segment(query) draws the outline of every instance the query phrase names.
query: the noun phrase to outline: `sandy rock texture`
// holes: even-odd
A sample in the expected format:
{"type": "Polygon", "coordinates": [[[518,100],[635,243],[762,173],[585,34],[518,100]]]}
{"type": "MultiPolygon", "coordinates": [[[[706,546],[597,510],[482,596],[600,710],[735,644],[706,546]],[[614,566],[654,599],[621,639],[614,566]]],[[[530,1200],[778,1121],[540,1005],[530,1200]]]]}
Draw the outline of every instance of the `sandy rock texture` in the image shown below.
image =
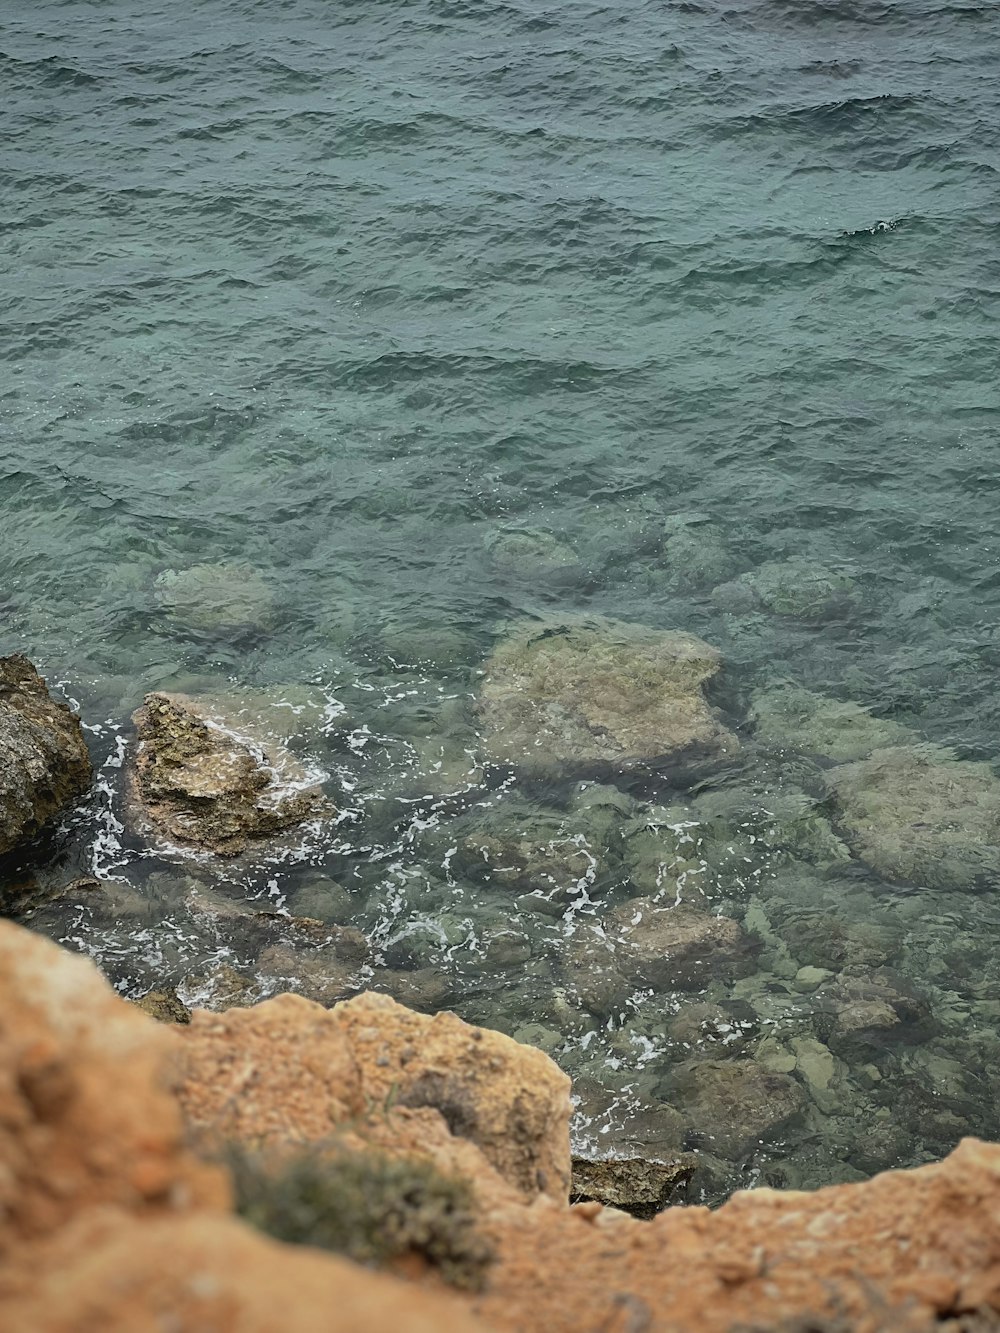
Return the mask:
{"type": "Polygon", "coordinates": [[[497,647],[485,665],[480,692],[480,712],[487,749],[493,759],[530,772],[556,772],[595,776],[612,771],[659,771],[674,764],[721,757],[738,751],[738,742],[706,700],[702,688],[722,666],[720,652],[694,635],[680,631],[662,631],[595,616],[570,616],[558,620],[520,623],[497,647]]]}
{"type": "Polygon", "coordinates": [[[0,855],[35,836],[45,825],[88,789],[92,778],[92,769],[79,718],[67,705],[54,699],[31,662],[20,653],[0,658],[0,855]]]}
{"type": "Polygon", "coordinates": [[[234,856],[265,843],[311,819],[332,815],[334,809],[316,782],[286,749],[269,738],[252,737],[242,725],[237,731],[215,710],[187,696],[151,693],[133,716],[138,740],[130,787],[138,820],[165,838],[224,856],[234,856]]]}
{"type": "Polygon", "coordinates": [[[177,1035],[116,996],[89,962],[13,925],[0,924],[0,1328],[15,1333],[252,1333],[377,1333],[392,1327],[414,1333],[471,1333],[482,1327],[448,1293],[424,1291],[326,1254],[277,1244],[227,1215],[230,1188],[223,1172],[193,1156],[171,1079],[180,1044],[177,1035]]]}
{"type": "Polygon", "coordinates": [[[294,995],[283,995],[255,1007],[216,1015],[196,1012],[185,1036],[183,1078],[179,1092],[189,1124],[203,1133],[258,1144],[308,1143],[329,1134],[334,1126],[355,1120],[369,1112],[431,1111],[454,1137],[474,1144],[497,1173],[527,1199],[542,1193],[564,1202],[568,1196],[571,1173],[568,1134],[570,1081],[544,1054],[493,1031],[472,1027],[448,1012],[430,1016],[414,1013],[383,994],[366,993],[328,1010],[294,995]]]}

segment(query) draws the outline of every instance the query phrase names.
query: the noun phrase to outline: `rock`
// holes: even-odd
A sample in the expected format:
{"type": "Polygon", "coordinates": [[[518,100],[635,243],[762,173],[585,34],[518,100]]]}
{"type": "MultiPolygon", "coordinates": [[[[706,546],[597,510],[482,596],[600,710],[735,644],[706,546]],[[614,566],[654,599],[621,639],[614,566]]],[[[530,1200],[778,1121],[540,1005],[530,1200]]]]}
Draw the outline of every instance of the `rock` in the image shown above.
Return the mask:
{"type": "Polygon", "coordinates": [[[485,747],[493,760],[539,774],[568,773],[589,777],[617,771],[653,774],[700,759],[717,760],[738,750],[737,738],[725,728],[702,694],[702,687],[720,668],[720,653],[696,636],[677,631],[658,631],[599,617],[572,616],[555,621],[521,623],[497,648],[485,664],[479,702],[485,747]]]}
{"type": "Polygon", "coordinates": [[[367,993],[328,1010],[287,994],[248,1010],[232,1010],[221,1016],[196,1014],[186,1034],[186,1064],[180,1096],[192,1127],[214,1137],[256,1143],[305,1142],[326,1137],[336,1123],[353,1121],[369,1107],[430,1108],[439,1113],[451,1134],[475,1144],[500,1175],[528,1197],[543,1193],[565,1200],[570,1178],[568,1141],[569,1081],[542,1052],[521,1046],[498,1033],[471,1027],[448,1012],[429,1017],[408,1011],[387,996],[367,993]],[[253,1098],[240,1097],[241,1088],[253,1085],[253,1098]]]}
{"type": "Polygon", "coordinates": [[[869,759],[836,767],[827,774],[827,785],[837,804],[837,825],[854,852],[886,879],[946,890],[969,890],[995,887],[1000,871],[1000,783],[989,764],[955,760],[949,751],[931,745],[894,747],[875,751],[869,759]]]}
{"type": "Polygon", "coordinates": [[[691,1129],[710,1150],[730,1160],[737,1160],[755,1149],[761,1142],[774,1141],[804,1110],[807,1102],[804,1090],[793,1077],[764,1068],[751,1058],[728,1061],[694,1060],[671,1070],[661,1090],[664,1099],[685,1115],[691,1129]]]}
{"type": "Polygon", "coordinates": [[[256,1002],[260,997],[260,988],[257,980],[242,973],[230,965],[222,962],[201,973],[189,974],[180,986],[182,1001],[190,1010],[195,1008],[218,1012],[234,1007],[246,1007],[256,1002]]]}
{"type": "Polygon", "coordinates": [[[657,993],[674,990],[701,990],[714,981],[727,982],[753,971],[758,942],[744,933],[736,921],[685,905],[658,905],[650,899],[636,898],[618,906],[607,916],[605,928],[614,951],[618,970],[626,978],[657,993]]]}
{"type": "Polygon", "coordinates": [[[585,811],[568,815],[516,801],[508,802],[449,831],[458,840],[454,864],[466,876],[485,879],[489,884],[508,886],[515,891],[536,893],[562,904],[587,892],[595,896],[605,889],[613,875],[605,842],[600,835],[600,819],[596,836],[585,811]]]}
{"type": "Polygon", "coordinates": [[[814,1022],[819,1036],[837,1054],[850,1063],[861,1064],[872,1057],[873,1051],[923,1041],[935,1030],[928,1001],[909,983],[884,971],[860,976],[846,976],[824,987],[819,996],[814,1022]]]}
{"type": "Polygon", "coordinates": [[[735,562],[721,531],[707,516],[695,514],[678,514],[668,519],[664,527],[663,552],[668,564],[671,584],[680,591],[698,590],[711,587],[730,577],[735,567],[735,562]]]}
{"type": "Polygon", "coordinates": [[[559,587],[576,585],[584,578],[584,570],[576,554],[570,546],[548,533],[539,530],[506,528],[487,536],[484,543],[491,565],[499,575],[527,584],[540,584],[559,587]]]}
{"type": "Polygon", "coordinates": [[[568,997],[597,1017],[603,1019],[622,1011],[635,987],[622,973],[617,966],[618,954],[613,944],[600,929],[585,927],[578,931],[565,949],[562,960],[562,971],[568,997]]]}
{"type": "Polygon", "coordinates": [[[851,606],[850,595],[854,586],[853,579],[845,573],[828,569],[803,559],[796,558],[791,560],[766,562],[742,576],[736,581],[749,589],[759,605],[778,614],[809,621],[820,621],[843,615],[851,606]]]}
{"type": "Polygon", "coordinates": [[[133,1001],[136,1007],[149,1016],[160,1022],[186,1024],[190,1022],[191,1012],[180,1000],[173,989],[151,991],[133,1001]]]}
{"type": "Polygon", "coordinates": [[[297,949],[288,944],[276,944],[268,947],[259,956],[256,967],[265,992],[274,993],[289,991],[322,1005],[327,1008],[358,989],[359,969],[358,963],[343,961],[332,948],[297,949]]]}
{"type": "Polygon", "coordinates": [[[181,696],[150,694],[134,717],[139,742],[131,774],[133,799],[142,818],[162,837],[229,857],[270,841],[309,820],[333,815],[333,808],[316,781],[282,746],[258,747],[250,737],[237,734],[193,700],[181,696]]]}
{"type": "Polygon", "coordinates": [[[202,563],[180,571],[169,569],[160,574],[155,583],[156,597],[166,619],[184,631],[201,634],[230,636],[263,631],[275,623],[276,605],[273,592],[253,567],[246,563],[223,563],[216,564],[202,563]]]}
{"type": "Polygon", "coordinates": [[[638,1158],[609,1158],[597,1160],[574,1156],[572,1162],[571,1203],[593,1201],[619,1209],[637,1218],[649,1219],[667,1207],[675,1194],[684,1194],[695,1173],[698,1160],[692,1156],[676,1162],[667,1163],[638,1158]]]}
{"type": "Polygon", "coordinates": [[[830,980],[835,974],[829,969],[806,965],[798,969],[793,980],[794,988],[802,993],[811,993],[826,981],[830,980]]]}
{"type": "Polygon", "coordinates": [[[908,743],[914,739],[912,731],[891,720],[873,717],[869,710],[854,703],[825,697],[790,683],[786,683],[758,691],[753,695],[750,714],[758,739],[773,745],[824,756],[840,763],[865,757],[877,749],[908,743]]]}
{"type": "MultiPolygon", "coordinates": [[[[52,1235],[88,1207],[118,1207],[138,1217],[171,1215],[182,1192],[192,1206],[224,1207],[227,1192],[218,1172],[194,1161],[186,1147],[179,1107],[165,1094],[164,1071],[174,1049],[170,1032],[115,995],[91,962],[21,928],[0,922],[0,1256],[6,1257],[14,1246],[52,1235]]],[[[0,1316],[0,1326],[28,1328],[36,1325],[10,1323],[0,1316]]]]}
{"type": "Polygon", "coordinates": [[[308,881],[297,889],[290,902],[290,908],[296,916],[312,918],[327,923],[346,923],[357,909],[357,904],[346,887],[331,879],[324,877],[308,881]]]}
{"type": "Polygon", "coordinates": [[[19,653],[0,658],[0,856],[36,836],[47,825],[88,790],[92,778],[92,768],[78,715],[50,695],[45,682],[28,659],[19,653]]]}

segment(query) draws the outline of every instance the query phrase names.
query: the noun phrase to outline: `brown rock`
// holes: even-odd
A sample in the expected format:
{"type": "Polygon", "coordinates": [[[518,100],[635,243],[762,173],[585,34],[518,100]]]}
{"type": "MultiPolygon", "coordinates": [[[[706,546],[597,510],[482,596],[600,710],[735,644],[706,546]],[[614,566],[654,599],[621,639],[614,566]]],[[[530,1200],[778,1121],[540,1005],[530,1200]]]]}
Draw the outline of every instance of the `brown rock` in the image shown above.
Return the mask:
{"type": "Polygon", "coordinates": [[[702,685],[718,672],[721,661],[718,651],[694,635],[676,631],[657,631],[638,625],[589,616],[570,616],[548,622],[521,623],[496,649],[485,665],[479,700],[485,743],[494,760],[537,772],[572,772],[585,777],[616,770],[657,772],[669,765],[697,759],[717,759],[740,748],[735,736],[724,727],[702,693],[702,685]]]}
{"type": "Polygon", "coordinates": [[[659,904],[650,899],[636,898],[623,903],[609,914],[606,923],[608,937],[613,946],[619,972],[639,985],[647,986],[658,992],[673,990],[700,990],[716,980],[728,981],[751,973],[759,943],[745,933],[735,921],[683,904],[659,904]]]}
{"type": "Polygon", "coordinates": [[[671,1070],[663,1089],[666,1099],[686,1116],[689,1127],[709,1150],[732,1161],[755,1149],[761,1142],[772,1140],[805,1110],[807,1098],[803,1087],[788,1075],[767,1070],[752,1059],[725,1061],[692,1061],[671,1070]]]}
{"type": "Polygon", "coordinates": [[[180,1000],[172,989],[157,991],[150,991],[133,1002],[139,1010],[160,1022],[186,1024],[190,1022],[191,1012],[180,1000]]]}
{"type": "Polygon", "coordinates": [[[668,1206],[675,1195],[683,1195],[695,1172],[697,1159],[692,1156],[676,1162],[666,1163],[639,1158],[611,1158],[595,1160],[574,1156],[572,1165],[571,1203],[597,1201],[603,1205],[617,1208],[637,1218],[650,1218],[668,1206]]]}
{"type": "Polygon", "coordinates": [[[231,1011],[219,1017],[196,1014],[188,1031],[186,1072],[179,1094],[194,1127],[243,1141],[308,1142],[329,1134],[334,1126],[377,1108],[430,1108],[440,1115],[453,1135],[474,1143],[501,1176],[529,1197],[543,1192],[561,1200],[567,1197],[570,1175],[568,1137],[569,1081],[544,1054],[491,1031],[471,1027],[449,1012],[430,1017],[410,1012],[385,995],[366,993],[326,1011],[297,997],[282,995],[251,1010],[231,1011]]]}
{"type": "Polygon", "coordinates": [[[333,806],[288,751],[275,743],[259,744],[245,734],[238,734],[194,701],[179,695],[151,694],[133,716],[139,738],[132,776],[132,793],[140,815],[161,836],[230,857],[273,839],[309,819],[332,815],[333,806]]]}
{"type": "Polygon", "coordinates": [[[92,777],[92,769],[79,718],[67,705],[54,699],[31,662],[20,653],[0,658],[0,855],[29,840],[89,788],[92,777]]]}
{"type": "Polygon", "coordinates": [[[220,1208],[227,1194],[217,1173],[194,1162],[186,1150],[179,1107],[166,1093],[164,1070],[174,1048],[171,1030],[154,1023],[112,992],[89,961],[61,950],[55,944],[7,923],[0,925],[0,1249],[53,1233],[86,1207],[114,1205],[138,1215],[175,1210],[179,1198],[220,1208]]]}

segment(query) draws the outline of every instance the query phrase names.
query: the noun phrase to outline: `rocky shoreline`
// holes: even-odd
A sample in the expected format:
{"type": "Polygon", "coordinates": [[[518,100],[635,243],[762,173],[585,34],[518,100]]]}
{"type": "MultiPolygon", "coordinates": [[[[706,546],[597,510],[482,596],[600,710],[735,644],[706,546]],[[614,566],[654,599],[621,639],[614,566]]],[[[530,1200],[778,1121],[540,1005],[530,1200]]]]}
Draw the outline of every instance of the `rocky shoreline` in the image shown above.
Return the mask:
{"type": "MultiPolygon", "coordinates": [[[[825,1297],[787,1270],[787,1294],[757,1250],[801,1243],[790,1234],[829,1207],[878,1212],[896,1191],[878,1181],[808,1197],[795,1193],[795,1146],[826,1135],[850,1180],[899,1164],[918,1133],[926,1162],[995,1114],[989,1079],[973,1088],[975,1061],[996,1067],[990,1032],[898,968],[908,893],[974,896],[994,883],[1000,862],[1000,783],[988,765],[961,759],[892,721],[792,685],[756,690],[741,724],[714,699],[721,655],[697,637],[580,615],[513,625],[480,669],[474,705],[482,771],[517,774],[519,791],[504,800],[458,801],[443,825],[428,819],[421,847],[443,867],[442,904],[461,881],[478,888],[483,925],[413,912],[389,938],[364,927],[352,892],[320,875],[275,904],[229,886],[288,855],[299,835],[334,843],[346,810],[323,772],[284,744],[263,696],[150,693],[134,716],[121,785],[121,825],[150,858],[185,865],[186,878],[157,869],[136,886],[123,877],[30,878],[5,894],[25,923],[61,935],[68,914],[94,931],[132,930],[159,957],[160,894],[219,942],[211,962],[187,971],[153,966],[146,987],[124,989],[169,1032],[176,1112],[198,1161],[237,1149],[254,1157],[229,1161],[234,1182],[258,1181],[246,1217],[275,1216],[271,1176],[287,1167],[295,1200],[279,1208],[286,1241],[315,1235],[301,1220],[301,1190],[315,1193],[313,1177],[288,1154],[322,1147],[321,1173],[341,1195],[387,1199],[398,1249],[386,1248],[383,1214],[337,1224],[362,1246],[344,1253],[376,1257],[434,1287],[434,1264],[484,1287],[468,1310],[496,1328],[763,1328],[768,1299],[789,1319],[873,1319],[878,1300],[898,1318],[871,1327],[923,1328],[933,1309],[964,1327],[988,1327],[991,1297],[928,1255],[871,1265],[831,1246],[825,1297]],[[471,938],[489,973],[519,985],[525,1018],[509,1022],[517,1043],[491,1029],[489,1005],[453,990],[440,960],[471,938]],[[753,1192],[755,1243],[736,1226],[742,1277],[723,1277],[714,1240],[747,1211],[740,1195],[706,1223],[704,1209],[669,1205],[730,1193],[735,1175],[786,1188],[753,1192]],[[710,1285],[740,1298],[689,1312],[652,1257],[667,1233],[710,1285]],[[641,1151],[617,1139],[570,1167],[569,1115],[613,1114],[622,1104],[641,1151]],[[855,874],[902,887],[890,913],[854,920],[855,874]],[[393,1190],[404,1185],[384,1156],[430,1162],[439,1175],[407,1177],[406,1189],[428,1204],[399,1214],[393,1190]],[[537,1250],[554,1251],[589,1301],[578,1300],[538,1267],[537,1250]],[[625,1058],[638,1059],[624,1100],[601,1080],[625,1058]],[[785,1143],[785,1167],[756,1168],[785,1143]],[[621,1278],[609,1255],[634,1254],[621,1278]],[[445,1011],[459,1001],[470,1024],[445,1011]]],[[[11,856],[45,833],[87,790],[93,776],[79,717],[52,696],[27,658],[0,658],[0,847],[11,856]]],[[[949,1196],[999,1150],[971,1145],[907,1178],[900,1198],[949,1196]]],[[[39,962],[39,997],[18,990],[16,1001],[51,1007],[39,962]]],[[[36,952],[12,925],[7,957],[36,952]]],[[[292,707],[319,716],[303,695],[292,707]]],[[[345,734],[363,749],[365,728],[345,734]]],[[[825,1271],[825,1246],[809,1261],[825,1271]]],[[[766,579],[753,596],[776,596],[766,579]]]]}
{"type": "Polygon", "coordinates": [[[252,1009],[195,1013],[187,1027],[159,1025],[112,992],[91,963],[6,922],[0,940],[0,1325],[36,1333],[134,1333],[168,1327],[178,1333],[238,1333],[520,1330],[663,1330],[686,1333],[778,1328],[976,1332],[1000,1326],[1000,1147],[967,1140],[944,1163],[806,1195],[764,1189],[736,1196],[721,1208],[676,1207],[643,1222],[595,1202],[569,1204],[569,1081],[544,1054],[445,1014],[424,1017],[370,993],[328,1009],[294,996],[279,996],[252,1009]],[[264,1166],[251,1190],[222,1163],[222,1150],[252,1152],[264,1166]],[[330,1244],[371,1257],[363,1265],[315,1247],[330,1244]],[[295,1245],[261,1234],[260,1223],[295,1234],[295,1245]],[[233,1216],[234,1199],[258,1226],[233,1216]]]}

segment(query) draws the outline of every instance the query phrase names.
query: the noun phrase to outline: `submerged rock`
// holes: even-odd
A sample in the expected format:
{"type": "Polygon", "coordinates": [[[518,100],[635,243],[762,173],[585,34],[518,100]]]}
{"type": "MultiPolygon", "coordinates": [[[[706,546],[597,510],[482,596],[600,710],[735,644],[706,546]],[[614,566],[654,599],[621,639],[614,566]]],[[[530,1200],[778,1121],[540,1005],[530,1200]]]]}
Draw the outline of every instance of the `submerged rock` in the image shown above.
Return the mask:
{"type": "Polygon", "coordinates": [[[760,941],[745,934],[736,921],[685,905],[660,905],[649,899],[636,898],[622,904],[607,915],[605,928],[615,953],[618,971],[628,979],[659,992],[674,990],[700,990],[717,980],[728,981],[752,972],[760,941]]]}
{"type": "Polygon", "coordinates": [[[157,578],[155,586],[156,596],[166,618],[184,630],[196,633],[229,635],[266,630],[274,623],[276,612],[274,594],[255,569],[247,563],[222,563],[215,564],[202,563],[180,571],[168,569],[157,578]]]}
{"type": "Polygon", "coordinates": [[[869,710],[855,703],[826,697],[790,683],[759,690],[753,696],[750,713],[757,738],[770,744],[824,756],[841,763],[865,757],[876,749],[908,743],[915,738],[910,730],[891,720],[873,717],[869,710]]]}
{"type": "Polygon", "coordinates": [[[138,746],[132,773],[133,796],[141,814],[158,834],[224,856],[233,856],[273,839],[308,820],[334,814],[333,808],[316,782],[287,750],[276,744],[260,747],[246,735],[234,732],[195,701],[181,696],[151,693],[133,717],[138,733],[138,746]]]}
{"type": "Polygon", "coordinates": [[[664,526],[663,554],[668,563],[670,582],[679,591],[708,588],[730,577],[736,567],[734,558],[720,530],[707,516],[696,514],[680,514],[669,517],[664,526]]]}
{"type": "Polygon", "coordinates": [[[700,759],[717,760],[739,749],[737,738],[723,725],[701,689],[718,671],[722,661],[718,651],[696,636],[680,631],[660,631],[599,617],[573,616],[546,622],[524,622],[499,644],[485,665],[479,705],[487,751],[494,760],[537,773],[569,772],[594,776],[611,771],[654,773],[700,759]]]}
{"type": "Polygon", "coordinates": [[[696,1159],[692,1158],[670,1163],[653,1161],[642,1158],[609,1158],[597,1160],[574,1156],[572,1163],[571,1203],[593,1201],[616,1208],[637,1218],[648,1219],[660,1212],[670,1204],[674,1195],[684,1193],[696,1171],[696,1159]]]}
{"type": "Polygon", "coordinates": [[[728,1061],[692,1061],[672,1070],[662,1091],[665,1098],[685,1115],[692,1132],[711,1150],[730,1160],[735,1160],[758,1147],[761,1142],[773,1140],[805,1111],[807,1098],[803,1087],[789,1075],[766,1069],[751,1058],[728,1061]]]}
{"type": "Polygon", "coordinates": [[[31,839],[89,788],[92,777],[92,767],[78,716],[67,705],[54,699],[32,663],[20,653],[0,658],[0,855],[31,839]]]}
{"type": "MultiPolygon", "coordinates": [[[[742,575],[734,581],[737,586],[749,590],[755,604],[777,614],[808,621],[820,621],[844,614],[851,606],[851,594],[855,583],[849,575],[799,558],[784,561],[769,561],[742,575]]],[[[724,583],[713,592],[713,598],[725,607],[736,600],[736,592],[724,583]]]]}
{"type": "Polygon", "coordinates": [[[584,571],[575,550],[549,533],[540,530],[507,528],[489,535],[484,543],[490,562],[497,573],[524,583],[563,586],[579,583],[584,578],[584,571]]]}
{"type": "Polygon", "coordinates": [[[827,774],[827,784],[837,804],[839,829],[855,853],[888,880],[914,883],[947,890],[965,890],[996,885],[1000,876],[1000,781],[987,763],[955,760],[949,751],[931,745],[891,747],[874,752],[869,759],[836,767],[827,774]]]}

